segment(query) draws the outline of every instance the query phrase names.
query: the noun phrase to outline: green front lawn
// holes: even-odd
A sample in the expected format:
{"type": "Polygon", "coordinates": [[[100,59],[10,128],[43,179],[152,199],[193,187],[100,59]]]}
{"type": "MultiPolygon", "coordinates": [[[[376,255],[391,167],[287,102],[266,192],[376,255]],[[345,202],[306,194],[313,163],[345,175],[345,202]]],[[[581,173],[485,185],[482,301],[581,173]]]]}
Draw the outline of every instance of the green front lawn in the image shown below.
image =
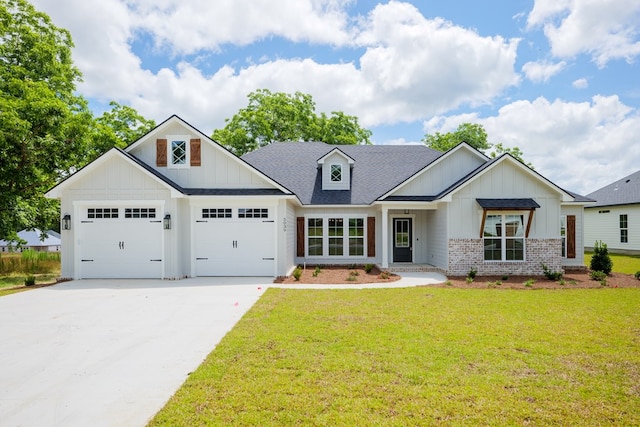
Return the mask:
{"type": "MultiPolygon", "coordinates": [[[[636,255],[627,255],[613,254],[609,253],[610,256],[613,263],[613,272],[614,272],[632,275],[639,271],[640,271],[640,256],[636,255]]],[[[584,258],[585,266],[589,267],[591,258],[594,253],[586,252],[584,258]]]]}
{"type": "Polygon", "coordinates": [[[640,289],[504,291],[421,287],[404,289],[346,290],[292,290],[270,289],[224,339],[149,425],[467,425],[640,425],[640,289]]]}

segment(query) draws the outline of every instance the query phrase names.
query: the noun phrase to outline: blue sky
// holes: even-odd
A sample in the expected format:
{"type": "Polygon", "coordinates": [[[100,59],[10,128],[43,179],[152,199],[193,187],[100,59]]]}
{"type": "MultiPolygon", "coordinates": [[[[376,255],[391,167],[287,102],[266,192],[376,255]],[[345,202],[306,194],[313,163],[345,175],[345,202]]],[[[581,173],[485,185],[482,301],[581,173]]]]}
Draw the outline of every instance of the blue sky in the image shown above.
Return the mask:
{"type": "Polygon", "coordinates": [[[97,2],[82,0],[31,0],[34,5],[51,16],[55,24],[70,31],[75,42],[74,59],[85,79],[78,88],[99,115],[112,99],[135,108],[144,116],[160,122],[175,113],[207,134],[224,125],[224,120],[246,105],[248,92],[263,88],[290,93],[299,91],[313,95],[318,111],[340,111],[359,117],[360,124],[372,130],[375,144],[417,144],[426,133],[449,132],[465,121],[483,124],[491,142],[519,147],[537,171],[566,189],[587,194],[640,168],[640,41],[640,3],[623,0],[457,0],[391,1],[313,0],[104,0],[97,2]]]}

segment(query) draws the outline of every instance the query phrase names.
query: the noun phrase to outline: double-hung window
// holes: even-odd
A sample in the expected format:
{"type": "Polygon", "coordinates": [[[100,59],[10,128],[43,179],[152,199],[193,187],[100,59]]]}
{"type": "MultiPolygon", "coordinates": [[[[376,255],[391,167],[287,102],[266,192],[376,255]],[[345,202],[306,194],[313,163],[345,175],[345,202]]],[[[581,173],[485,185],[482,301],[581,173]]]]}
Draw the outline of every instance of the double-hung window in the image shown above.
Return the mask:
{"type": "Polygon", "coordinates": [[[365,221],[364,217],[341,216],[324,216],[320,217],[309,217],[306,219],[307,237],[306,241],[307,245],[307,256],[313,256],[346,257],[361,257],[365,256],[365,221]]]}
{"type": "Polygon", "coordinates": [[[619,217],[620,238],[620,242],[623,243],[628,243],[628,218],[627,214],[620,214],[619,217]]]}
{"type": "Polygon", "coordinates": [[[484,246],[484,259],[490,261],[523,261],[525,253],[525,214],[501,214],[487,214],[484,226],[483,234],[484,246]]]}

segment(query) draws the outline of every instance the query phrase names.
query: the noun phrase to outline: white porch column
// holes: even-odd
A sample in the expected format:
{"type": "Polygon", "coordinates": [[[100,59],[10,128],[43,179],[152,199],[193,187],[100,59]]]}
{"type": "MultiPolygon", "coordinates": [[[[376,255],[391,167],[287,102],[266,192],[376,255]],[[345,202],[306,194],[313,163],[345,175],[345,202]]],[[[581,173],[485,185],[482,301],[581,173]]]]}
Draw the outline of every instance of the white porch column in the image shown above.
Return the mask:
{"type": "Polygon", "coordinates": [[[382,249],[381,253],[382,259],[381,268],[389,268],[388,253],[388,213],[389,209],[385,206],[383,206],[382,209],[381,233],[382,241],[382,249]]]}

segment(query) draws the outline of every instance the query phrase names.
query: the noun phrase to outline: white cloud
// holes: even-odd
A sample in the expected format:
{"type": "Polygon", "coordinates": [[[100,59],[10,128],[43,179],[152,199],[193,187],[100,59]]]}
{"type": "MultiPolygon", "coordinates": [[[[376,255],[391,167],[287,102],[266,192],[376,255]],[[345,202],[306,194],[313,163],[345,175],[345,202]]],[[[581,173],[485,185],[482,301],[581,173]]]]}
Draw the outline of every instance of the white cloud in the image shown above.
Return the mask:
{"type": "Polygon", "coordinates": [[[528,18],[528,28],[540,25],[544,26],[544,31],[551,45],[552,52],[556,57],[570,58],[582,53],[589,53],[600,68],[613,59],[624,59],[630,62],[640,54],[640,43],[638,36],[640,29],[640,2],[624,0],[535,0],[535,4],[528,18]]]}
{"type": "MultiPolygon", "coordinates": [[[[70,30],[76,44],[74,60],[85,76],[80,91],[87,97],[130,104],[146,117],[162,120],[170,114],[179,114],[206,132],[223,125],[225,120],[246,104],[246,94],[260,88],[288,92],[301,91],[312,95],[320,111],[339,111],[358,116],[363,126],[370,127],[383,123],[409,122],[442,113],[462,105],[480,105],[489,103],[507,88],[518,83],[519,76],[514,70],[518,40],[506,40],[500,37],[484,37],[440,19],[427,21],[413,5],[394,1],[376,6],[368,16],[350,20],[345,15],[346,0],[288,0],[275,7],[271,1],[250,2],[193,0],[178,2],[174,0],[105,0],[101,2],[69,0],[61,7],[61,1],[34,0],[35,5],[50,15],[56,24],[70,30]],[[348,43],[364,52],[358,61],[342,63],[321,63],[303,58],[269,60],[250,65],[224,64],[206,74],[197,62],[188,62],[181,53],[216,48],[225,43],[248,43],[270,35],[278,35],[292,41],[304,40],[332,45],[348,43]],[[174,69],[163,68],[154,73],[143,69],[140,58],[133,54],[131,45],[141,34],[154,36],[157,45],[167,47],[182,60],[174,69]]],[[[217,60],[212,53],[199,52],[199,61],[217,60]]]]}
{"type": "Polygon", "coordinates": [[[550,101],[542,97],[532,101],[517,101],[502,107],[496,116],[477,121],[485,126],[491,142],[500,142],[509,147],[517,146],[523,151],[525,160],[532,163],[537,171],[564,188],[585,194],[591,192],[624,175],[638,170],[637,160],[640,156],[640,145],[635,142],[635,135],[640,134],[640,112],[623,104],[617,96],[594,96],[590,102],[568,102],[560,100],[550,101]]]}
{"type": "Polygon", "coordinates": [[[274,36],[294,41],[304,41],[334,45],[343,45],[351,39],[347,31],[348,16],[344,8],[352,1],[346,0],[280,0],[276,2],[272,0],[179,0],[135,0],[129,2],[131,13],[137,17],[137,26],[153,35],[158,45],[167,47],[173,52],[180,54],[188,54],[203,50],[217,50],[224,44],[246,45],[258,40],[274,36]]]}
{"type": "Polygon", "coordinates": [[[588,80],[585,78],[581,78],[572,82],[572,86],[575,88],[579,89],[583,89],[588,88],[589,84],[588,85],[588,80]]]}
{"type": "Polygon", "coordinates": [[[557,74],[566,67],[566,62],[562,61],[557,63],[550,63],[546,61],[540,62],[528,62],[523,65],[522,70],[526,77],[533,82],[546,82],[553,76],[557,74]]]}

